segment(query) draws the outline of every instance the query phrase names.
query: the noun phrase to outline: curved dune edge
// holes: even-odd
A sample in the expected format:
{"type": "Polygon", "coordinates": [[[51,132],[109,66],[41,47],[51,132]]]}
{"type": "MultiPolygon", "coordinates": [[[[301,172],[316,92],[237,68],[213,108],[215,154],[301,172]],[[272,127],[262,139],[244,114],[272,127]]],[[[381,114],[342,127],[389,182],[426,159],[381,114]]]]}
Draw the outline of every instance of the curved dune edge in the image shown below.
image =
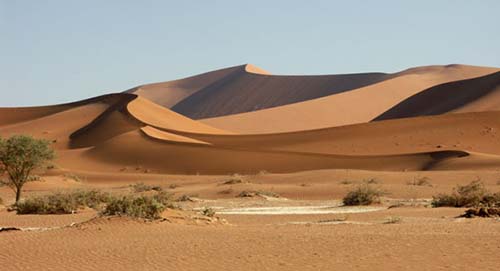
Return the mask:
{"type": "MultiPolygon", "coordinates": [[[[222,174],[239,173],[252,174],[264,170],[275,173],[283,173],[322,169],[356,169],[382,171],[393,171],[477,169],[488,169],[497,168],[500,164],[500,156],[477,154],[472,155],[463,151],[449,150],[421,153],[363,156],[330,155],[290,152],[227,148],[200,144],[183,144],[184,142],[170,142],[166,144],[136,131],[132,131],[109,140],[84,152],[84,159],[93,161],[90,166],[95,170],[117,170],[121,168],[137,165],[151,172],[175,174],[222,174]],[[489,164],[483,164],[486,160],[489,164]]],[[[65,166],[71,169],[71,164],[65,166]]]]}
{"type": "Polygon", "coordinates": [[[101,114],[84,126],[69,135],[70,140],[70,148],[81,148],[93,146],[121,134],[147,126],[153,127],[166,133],[173,131],[180,133],[223,134],[229,134],[229,133],[209,126],[187,118],[149,101],[134,94],[121,94],[122,98],[110,106],[101,114]]]}
{"type": "Polygon", "coordinates": [[[107,94],[86,99],[74,102],[58,104],[54,105],[43,106],[25,107],[0,107],[0,126],[9,125],[33,120],[69,110],[79,106],[96,103],[100,103],[109,105],[113,104],[127,94],[107,94]]]}
{"type": "Polygon", "coordinates": [[[146,126],[139,129],[143,132],[143,133],[152,138],[160,140],[163,142],[170,143],[187,143],[191,144],[212,145],[209,143],[205,142],[187,137],[174,134],[159,130],[154,128],[150,126],[146,126]]]}
{"type": "Polygon", "coordinates": [[[144,124],[168,130],[173,130],[181,132],[196,133],[219,134],[232,134],[232,133],[195,121],[181,115],[156,104],[146,99],[137,96],[135,99],[129,102],[126,106],[127,112],[133,117],[144,124]]]}
{"type": "Polygon", "coordinates": [[[441,84],[422,91],[404,100],[383,113],[374,119],[375,121],[399,118],[404,118],[427,115],[436,115],[451,112],[479,112],[483,111],[496,110],[500,108],[500,72],[496,72],[488,75],[470,79],[462,80],[441,84]]]}

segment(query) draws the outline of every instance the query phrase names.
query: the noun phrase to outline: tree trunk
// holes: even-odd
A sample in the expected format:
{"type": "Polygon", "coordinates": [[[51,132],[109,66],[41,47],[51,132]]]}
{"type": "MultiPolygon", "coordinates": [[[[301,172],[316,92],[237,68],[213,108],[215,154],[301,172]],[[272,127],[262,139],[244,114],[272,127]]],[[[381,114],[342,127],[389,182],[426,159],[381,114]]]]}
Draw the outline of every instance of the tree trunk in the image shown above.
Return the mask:
{"type": "Polygon", "coordinates": [[[17,188],[16,189],[16,198],[15,203],[17,204],[19,202],[21,195],[21,187],[17,188]]]}

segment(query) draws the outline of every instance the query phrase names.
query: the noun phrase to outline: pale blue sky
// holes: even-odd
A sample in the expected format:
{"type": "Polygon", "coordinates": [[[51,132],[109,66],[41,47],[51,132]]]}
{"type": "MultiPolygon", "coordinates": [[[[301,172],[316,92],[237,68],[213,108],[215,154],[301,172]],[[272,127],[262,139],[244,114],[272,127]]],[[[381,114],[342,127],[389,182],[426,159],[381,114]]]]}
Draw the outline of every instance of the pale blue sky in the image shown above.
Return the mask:
{"type": "Polygon", "coordinates": [[[458,63],[500,67],[500,1],[441,0],[397,1],[270,1],[134,1],[10,0],[0,0],[0,106],[18,106],[50,104],[73,101],[112,92],[119,92],[140,84],[176,79],[220,68],[247,63],[251,63],[276,74],[323,74],[377,71],[390,72],[421,65],[458,63]]]}

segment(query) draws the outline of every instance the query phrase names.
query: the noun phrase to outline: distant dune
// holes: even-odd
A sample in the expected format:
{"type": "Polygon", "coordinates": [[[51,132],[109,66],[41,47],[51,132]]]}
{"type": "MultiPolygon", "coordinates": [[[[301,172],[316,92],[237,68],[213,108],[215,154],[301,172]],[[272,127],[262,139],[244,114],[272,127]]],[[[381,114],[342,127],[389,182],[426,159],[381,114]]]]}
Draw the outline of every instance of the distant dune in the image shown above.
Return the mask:
{"type": "Polygon", "coordinates": [[[341,75],[299,76],[272,75],[259,73],[253,73],[259,68],[249,65],[245,65],[223,78],[211,84],[173,106],[172,110],[194,119],[208,118],[253,111],[280,106],[322,97],[366,86],[390,78],[390,76],[382,73],[351,74],[341,75]]]}
{"type": "Polygon", "coordinates": [[[385,112],[397,104],[418,93],[436,85],[454,81],[473,78],[493,73],[500,69],[458,65],[434,66],[415,68],[391,75],[390,79],[363,87],[337,94],[278,107],[246,113],[225,116],[214,118],[202,119],[204,123],[226,130],[243,133],[271,133],[314,129],[368,122],[385,112]]]}
{"type": "Polygon", "coordinates": [[[261,171],[280,173],[320,169],[351,169],[396,171],[419,170],[490,170],[500,167],[500,122],[499,69],[460,65],[418,67],[392,74],[374,73],[342,75],[302,76],[277,76],[251,65],[243,65],[207,73],[175,81],[145,85],[120,93],[101,96],[73,103],[52,106],[25,108],[0,108],[0,135],[29,134],[52,141],[58,153],[58,165],[64,169],[104,172],[120,172],[127,168],[139,168],[152,173],[204,174],[255,173],[261,171]],[[196,120],[210,116],[219,117],[196,120]]]}
{"type": "Polygon", "coordinates": [[[456,81],[435,86],[418,93],[401,102],[379,116],[374,120],[380,120],[418,116],[442,114],[450,112],[471,112],[492,111],[500,109],[500,71],[492,74],[476,78],[456,81]]]}

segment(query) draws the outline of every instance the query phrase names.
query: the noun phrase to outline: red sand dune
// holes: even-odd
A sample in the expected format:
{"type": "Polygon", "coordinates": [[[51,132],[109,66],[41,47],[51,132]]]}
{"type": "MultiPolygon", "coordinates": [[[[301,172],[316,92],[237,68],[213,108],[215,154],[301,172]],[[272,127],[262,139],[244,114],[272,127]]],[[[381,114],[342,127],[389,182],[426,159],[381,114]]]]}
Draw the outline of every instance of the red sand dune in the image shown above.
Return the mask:
{"type": "Polygon", "coordinates": [[[481,76],[498,71],[498,69],[459,65],[433,66],[411,69],[396,74],[390,79],[350,91],[297,103],[252,112],[205,119],[201,121],[212,126],[225,130],[242,133],[267,133],[305,130],[367,122],[372,120],[392,107],[415,94],[438,84],[481,76]]]}
{"type": "MultiPolygon", "coordinates": [[[[248,98],[251,104],[267,100],[273,108],[200,121],[196,121],[134,94],[129,93],[106,95],[74,103],[55,106],[31,108],[2,108],[3,115],[0,136],[23,133],[52,140],[59,151],[59,164],[65,168],[77,170],[116,172],[125,167],[138,167],[160,173],[206,174],[253,173],[263,170],[274,172],[292,172],[315,169],[344,168],[375,170],[388,170],[491,169],[500,165],[499,112],[469,113],[369,122],[374,118],[392,107],[398,108],[408,103],[424,104],[436,110],[436,114],[467,108],[464,112],[492,110],[497,108],[495,99],[498,77],[497,69],[458,65],[420,67],[389,75],[374,74],[327,76],[270,76],[255,67],[246,65],[161,84],[144,86],[128,92],[153,93],[166,104],[184,95],[184,100],[196,114],[224,114],[238,107],[236,103],[222,111],[214,110],[230,96],[238,100],[254,90],[256,95],[248,98]],[[268,134],[236,134],[225,131],[221,127],[252,132],[264,131],[268,134]],[[450,97],[447,101],[454,106],[441,109],[443,105],[435,102],[435,97],[450,97]],[[196,103],[192,93],[204,93],[209,99],[196,103]],[[307,101],[289,104],[295,99],[307,101]],[[349,89],[361,85],[368,85],[357,89],[349,89]],[[325,97],[315,99],[308,95],[325,97]],[[167,88],[173,86],[178,87],[171,91],[167,88]],[[338,126],[352,123],[357,125],[338,126]]],[[[400,111],[409,113],[415,106],[400,111]]]]}
{"type": "Polygon", "coordinates": [[[471,79],[456,81],[435,86],[414,95],[396,105],[376,118],[374,120],[380,120],[418,116],[443,114],[450,112],[477,112],[493,110],[500,110],[500,71],[492,74],[481,77],[471,79]]]}

